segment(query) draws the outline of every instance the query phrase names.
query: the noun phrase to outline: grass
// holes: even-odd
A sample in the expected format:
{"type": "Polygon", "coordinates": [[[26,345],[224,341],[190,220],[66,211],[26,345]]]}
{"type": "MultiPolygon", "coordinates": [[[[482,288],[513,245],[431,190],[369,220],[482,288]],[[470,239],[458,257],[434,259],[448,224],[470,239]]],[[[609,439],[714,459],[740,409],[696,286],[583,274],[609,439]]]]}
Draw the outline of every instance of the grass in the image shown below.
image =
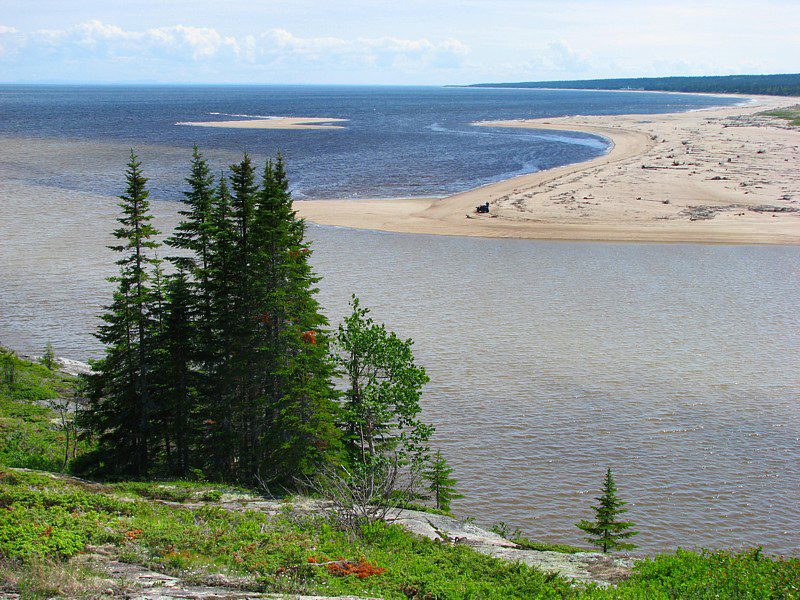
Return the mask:
{"type": "MultiPolygon", "coordinates": [[[[63,465],[63,441],[50,409],[41,405],[56,396],[74,393],[75,381],[13,357],[15,381],[0,383],[0,466],[0,501],[0,591],[19,592],[23,598],[100,598],[126,595],[132,584],[108,579],[103,570],[82,560],[84,553],[100,548],[113,557],[196,582],[210,581],[221,575],[250,591],[365,596],[397,600],[556,598],[660,599],[677,598],[729,598],[800,599],[800,559],[764,556],[759,550],[740,552],[691,552],[681,550],[643,560],[635,567],[630,578],[611,589],[573,587],[568,581],[521,564],[505,562],[478,553],[466,546],[446,544],[417,537],[397,526],[380,523],[365,526],[359,532],[343,531],[324,516],[302,516],[292,512],[290,501],[277,516],[251,510],[226,510],[212,503],[243,497],[253,492],[197,481],[125,482],[103,485],[51,473],[9,468],[38,466],[59,471],[63,465]]],[[[511,535],[523,548],[571,552],[583,550],[571,546],[533,543],[515,532],[511,535]]],[[[500,523],[495,529],[509,537],[508,525],[500,523]]]]}
{"type": "MultiPolygon", "coordinates": [[[[2,469],[0,477],[0,541],[0,556],[6,561],[20,561],[40,565],[44,557],[67,559],[89,546],[113,544],[121,557],[164,572],[199,577],[219,573],[249,577],[259,591],[375,596],[391,599],[415,598],[488,598],[571,597],[575,594],[567,582],[522,565],[507,563],[475,553],[465,546],[443,544],[415,537],[397,526],[378,524],[365,526],[358,536],[339,530],[323,516],[299,517],[287,511],[274,517],[256,511],[226,511],[212,505],[193,509],[153,502],[144,498],[152,495],[141,483],[133,487],[141,493],[140,498],[123,500],[118,496],[132,493],[129,485],[99,486],[98,491],[86,490],[86,484],[55,479],[43,474],[2,469]],[[328,568],[329,560],[349,567],[328,568]]],[[[150,484],[155,489],[164,484],[150,484]]]]}
{"type": "MultiPolygon", "coordinates": [[[[611,590],[573,588],[567,581],[520,564],[509,563],[476,553],[465,545],[450,545],[419,538],[396,526],[379,523],[366,526],[357,535],[339,530],[323,516],[299,516],[288,510],[273,516],[257,511],[228,511],[212,504],[193,508],[156,502],[165,488],[186,490],[192,497],[221,488],[201,483],[171,482],[103,485],[56,478],[47,474],[0,468],[0,562],[5,571],[36,589],[50,588],[63,582],[74,590],[81,588],[80,577],[85,577],[86,597],[91,597],[99,576],[73,565],[74,557],[94,546],[111,546],[120,559],[144,565],[158,571],[200,581],[217,574],[238,578],[254,591],[379,597],[388,599],[561,598],[799,598],[800,560],[764,556],[759,550],[739,553],[680,551],[644,560],[635,568],[632,577],[611,590]],[[48,570],[64,573],[63,577],[46,575],[48,570]]],[[[60,590],[61,597],[83,597],[75,594],[60,590]]]]}
{"type": "Polygon", "coordinates": [[[796,126],[800,126],[800,105],[794,105],[794,106],[778,109],[760,112],[759,115],[768,116],[788,120],[790,125],[796,126]]]}
{"type": "MultiPolygon", "coordinates": [[[[9,466],[55,471],[63,471],[67,468],[69,460],[65,461],[66,431],[60,418],[60,413],[52,408],[57,404],[65,405],[75,395],[78,384],[77,379],[49,369],[42,365],[23,360],[0,347],[0,463],[9,466]]],[[[80,442],[76,449],[70,444],[69,457],[80,454],[87,448],[80,442]]],[[[68,420],[72,418],[70,414],[64,413],[68,420]]]]}

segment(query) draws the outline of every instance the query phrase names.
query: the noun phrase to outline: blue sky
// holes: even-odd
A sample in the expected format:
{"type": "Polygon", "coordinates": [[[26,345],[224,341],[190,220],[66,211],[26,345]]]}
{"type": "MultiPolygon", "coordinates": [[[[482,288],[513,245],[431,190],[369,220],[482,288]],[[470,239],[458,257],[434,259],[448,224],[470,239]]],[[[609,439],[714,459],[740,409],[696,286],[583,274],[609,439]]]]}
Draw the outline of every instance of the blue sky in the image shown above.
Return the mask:
{"type": "Polygon", "coordinates": [[[644,0],[459,0],[280,0],[3,0],[0,10],[0,82],[39,81],[197,83],[454,84],[493,81],[521,81],[610,77],[800,72],[800,1],[644,0]]]}

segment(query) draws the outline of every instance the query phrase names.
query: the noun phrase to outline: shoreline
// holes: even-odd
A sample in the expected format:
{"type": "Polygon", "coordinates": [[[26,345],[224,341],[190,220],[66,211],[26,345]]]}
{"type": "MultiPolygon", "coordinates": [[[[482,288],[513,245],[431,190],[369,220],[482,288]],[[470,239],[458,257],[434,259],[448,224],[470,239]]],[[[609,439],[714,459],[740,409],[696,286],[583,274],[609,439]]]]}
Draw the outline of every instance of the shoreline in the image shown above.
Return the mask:
{"type": "Polygon", "coordinates": [[[402,233],[508,238],[585,241],[710,243],[731,244],[800,244],[800,179],[793,168],[800,160],[800,130],[777,126],[753,113],[799,103],[800,97],[741,96],[748,104],[686,112],[648,115],[573,116],[532,120],[479,122],[473,125],[578,131],[607,138],[614,144],[609,152],[589,161],[522,175],[443,198],[295,201],[299,215],[316,224],[402,233]],[[490,215],[475,214],[475,206],[489,201],[490,215]]]}

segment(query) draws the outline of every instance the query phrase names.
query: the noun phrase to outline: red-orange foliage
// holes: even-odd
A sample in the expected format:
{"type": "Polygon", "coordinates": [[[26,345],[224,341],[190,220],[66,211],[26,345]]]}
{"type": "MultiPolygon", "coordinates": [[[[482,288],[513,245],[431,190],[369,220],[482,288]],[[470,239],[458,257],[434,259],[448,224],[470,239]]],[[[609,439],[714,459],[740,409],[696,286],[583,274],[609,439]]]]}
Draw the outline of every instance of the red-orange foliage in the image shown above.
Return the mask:
{"type": "Polygon", "coordinates": [[[125,537],[126,541],[131,541],[131,542],[135,541],[140,537],[143,532],[141,529],[130,529],[125,533],[125,537]]]}
{"type": "Polygon", "coordinates": [[[374,575],[380,575],[387,569],[368,563],[362,555],[358,563],[347,561],[339,561],[326,565],[328,572],[334,575],[340,576],[353,575],[360,578],[365,578],[374,575]]]}
{"type": "Polygon", "coordinates": [[[316,338],[316,331],[311,330],[309,331],[304,331],[302,334],[303,340],[307,343],[314,345],[317,343],[316,338]]]}

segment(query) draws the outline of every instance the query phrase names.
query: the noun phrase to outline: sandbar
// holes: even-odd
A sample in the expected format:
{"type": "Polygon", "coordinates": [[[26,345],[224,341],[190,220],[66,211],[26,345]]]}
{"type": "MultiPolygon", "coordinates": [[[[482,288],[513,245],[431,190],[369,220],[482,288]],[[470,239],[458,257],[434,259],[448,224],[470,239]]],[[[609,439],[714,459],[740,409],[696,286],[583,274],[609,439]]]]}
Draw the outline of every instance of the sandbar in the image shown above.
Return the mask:
{"type": "Polygon", "coordinates": [[[406,233],[557,240],[755,244],[800,244],[800,129],[790,127],[786,121],[755,115],[764,110],[797,104],[799,98],[752,96],[736,106],[688,112],[648,115],[579,116],[531,120],[486,122],[474,125],[580,131],[608,138],[614,145],[607,154],[586,162],[528,174],[444,198],[373,200],[318,200],[294,202],[299,214],[312,223],[406,233]],[[475,213],[475,206],[489,201],[489,215],[475,213]]]}
{"type": "Polygon", "coordinates": [[[261,119],[251,119],[220,121],[186,122],[175,123],[179,125],[245,129],[342,129],[344,126],[329,124],[331,123],[347,121],[349,119],[313,117],[272,117],[261,119]]]}

